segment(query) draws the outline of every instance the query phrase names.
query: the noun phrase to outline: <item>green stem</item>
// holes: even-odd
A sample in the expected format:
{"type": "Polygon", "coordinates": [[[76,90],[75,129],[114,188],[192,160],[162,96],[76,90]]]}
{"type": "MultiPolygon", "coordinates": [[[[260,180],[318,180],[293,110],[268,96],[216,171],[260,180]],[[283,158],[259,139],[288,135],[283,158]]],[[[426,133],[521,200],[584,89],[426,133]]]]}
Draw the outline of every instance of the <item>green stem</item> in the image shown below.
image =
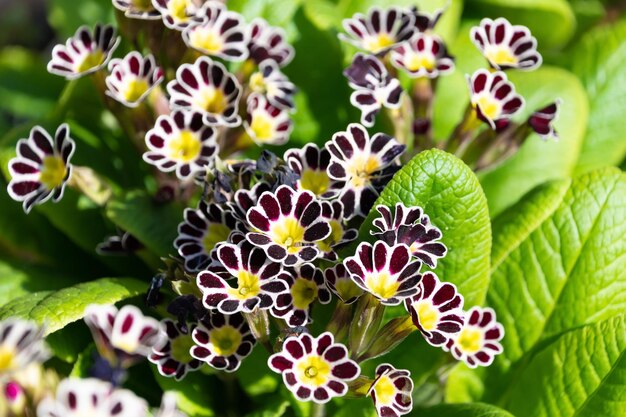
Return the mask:
{"type": "Polygon", "coordinates": [[[326,411],[325,404],[322,404],[314,403],[312,409],[311,413],[311,417],[326,417],[326,411]]]}

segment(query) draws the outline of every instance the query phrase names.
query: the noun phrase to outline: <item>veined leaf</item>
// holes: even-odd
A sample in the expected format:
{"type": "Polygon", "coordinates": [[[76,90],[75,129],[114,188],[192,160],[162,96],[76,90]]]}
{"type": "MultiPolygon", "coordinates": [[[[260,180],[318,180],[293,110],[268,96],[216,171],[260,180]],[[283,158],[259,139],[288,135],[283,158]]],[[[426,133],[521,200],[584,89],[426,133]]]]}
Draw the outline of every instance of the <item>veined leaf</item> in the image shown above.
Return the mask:
{"type": "Polygon", "coordinates": [[[510,413],[492,405],[477,403],[470,403],[466,404],[444,404],[424,409],[415,409],[411,415],[423,417],[507,417],[513,417],[510,413]]]}

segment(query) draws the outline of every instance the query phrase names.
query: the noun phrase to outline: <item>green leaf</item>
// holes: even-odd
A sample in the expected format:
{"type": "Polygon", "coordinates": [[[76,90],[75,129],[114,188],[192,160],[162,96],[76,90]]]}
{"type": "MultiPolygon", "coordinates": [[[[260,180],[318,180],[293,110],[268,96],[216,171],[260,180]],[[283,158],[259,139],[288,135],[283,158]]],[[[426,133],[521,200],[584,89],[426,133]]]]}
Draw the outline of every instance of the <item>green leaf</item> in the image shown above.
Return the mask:
{"type": "Polygon", "coordinates": [[[93,356],[97,351],[95,344],[91,343],[85,350],[79,354],[70,374],[69,377],[85,378],[89,377],[89,370],[92,365],[92,360],[93,356]]]}
{"type": "Polygon", "coordinates": [[[623,69],[626,65],[626,21],[622,21],[613,25],[607,26],[601,26],[587,33],[573,49],[572,62],[572,71],[580,77],[587,91],[590,104],[590,116],[585,139],[576,171],[580,173],[600,167],[620,164],[626,155],[626,132],[623,128],[623,116],[626,111],[626,73],[623,69]]]}
{"type": "Polygon", "coordinates": [[[182,209],[179,205],[169,204],[157,204],[148,196],[141,192],[132,192],[122,199],[113,200],[108,203],[106,209],[107,217],[118,226],[133,235],[149,249],[159,256],[166,256],[174,251],[173,243],[177,235],[177,226],[183,219],[182,209]]]}
{"type": "Polygon", "coordinates": [[[514,379],[507,408],[518,416],[533,417],[623,417],[626,409],[626,316],[622,315],[612,319],[578,329],[567,333],[535,356],[519,378],[514,379]]]}
{"type": "Polygon", "coordinates": [[[46,326],[46,334],[50,334],[83,317],[85,308],[90,304],[111,304],[144,293],[147,286],[145,282],[130,278],[102,278],[97,280],[80,284],[54,292],[50,291],[33,293],[16,299],[0,308],[0,320],[10,317],[19,317],[36,321],[46,326]]]}
{"type": "Polygon", "coordinates": [[[527,26],[538,40],[540,49],[553,49],[565,45],[574,33],[576,22],[574,14],[568,2],[564,0],[552,0],[548,1],[542,0],[467,0],[466,9],[470,11],[472,17],[488,17],[492,18],[503,17],[509,19],[512,23],[527,26]]]}
{"type": "Polygon", "coordinates": [[[72,36],[78,27],[82,25],[94,26],[97,23],[114,23],[113,8],[110,1],[106,0],[82,0],[78,3],[74,0],[51,0],[48,8],[49,12],[49,21],[52,27],[56,29],[60,36],[65,37],[72,36]]]}
{"type": "MultiPolygon", "coordinates": [[[[439,150],[430,150],[418,154],[395,175],[375,203],[392,207],[399,201],[408,206],[421,206],[429,216],[432,223],[442,231],[443,236],[442,240],[448,248],[448,255],[438,262],[436,272],[441,279],[456,284],[463,295],[467,305],[482,304],[489,284],[491,237],[490,221],[485,196],[475,175],[462,161],[452,155],[439,150]]],[[[370,240],[369,231],[377,212],[373,208],[360,230],[361,240],[370,240]]]]}
{"type": "Polygon", "coordinates": [[[194,372],[187,374],[183,380],[177,381],[173,378],[167,378],[160,375],[157,369],[153,365],[152,370],[158,384],[163,390],[172,392],[176,395],[178,408],[189,416],[200,417],[210,417],[215,416],[215,412],[212,410],[215,399],[211,393],[219,393],[220,398],[224,399],[224,386],[219,387],[213,380],[200,372],[194,372]]]}
{"type": "Polygon", "coordinates": [[[608,168],[577,177],[565,191],[563,182],[548,185],[534,192],[526,199],[494,221],[494,230],[498,233],[493,242],[500,242],[501,248],[494,251],[492,278],[488,294],[488,304],[494,308],[506,331],[503,341],[504,351],[489,370],[488,384],[493,395],[512,381],[511,373],[523,365],[536,346],[570,329],[609,318],[626,311],[626,239],[626,175],[617,170],[608,168]],[[512,218],[513,213],[522,213],[512,226],[505,227],[507,220],[512,218]]]}
{"type": "Polygon", "coordinates": [[[425,409],[415,409],[409,416],[430,417],[511,417],[515,417],[508,412],[492,405],[477,403],[471,403],[469,404],[445,404],[439,405],[425,409]]]}
{"type": "Polygon", "coordinates": [[[246,358],[237,372],[238,379],[242,389],[250,396],[257,396],[274,392],[282,382],[280,376],[272,372],[268,372],[267,362],[269,355],[265,349],[258,348],[253,350],[249,357],[246,358]]]}
{"type": "Polygon", "coordinates": [[[286,412],[290,405],[289,401],[279,396],[274,396],[268,401],[266,401],[253,412],[246,415],[246,417],[282,417],[286,412]]]}

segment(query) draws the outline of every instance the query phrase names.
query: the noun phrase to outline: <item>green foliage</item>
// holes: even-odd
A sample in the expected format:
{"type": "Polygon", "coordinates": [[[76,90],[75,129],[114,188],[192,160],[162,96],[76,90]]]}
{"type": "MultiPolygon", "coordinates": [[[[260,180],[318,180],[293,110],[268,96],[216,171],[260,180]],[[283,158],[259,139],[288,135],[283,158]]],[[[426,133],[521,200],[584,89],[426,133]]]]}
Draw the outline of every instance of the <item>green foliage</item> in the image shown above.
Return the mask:
{"type": "Polygon", "coordinates": [[[410,415],[414,415],[422,417],[436,417],[440,416],[453,417],[513,417],[513,415],[504,410],[491,405],[479,403],[475,403],[471,404],[466,404],[440,405],[425,409],[416,410],[410,415]]]}

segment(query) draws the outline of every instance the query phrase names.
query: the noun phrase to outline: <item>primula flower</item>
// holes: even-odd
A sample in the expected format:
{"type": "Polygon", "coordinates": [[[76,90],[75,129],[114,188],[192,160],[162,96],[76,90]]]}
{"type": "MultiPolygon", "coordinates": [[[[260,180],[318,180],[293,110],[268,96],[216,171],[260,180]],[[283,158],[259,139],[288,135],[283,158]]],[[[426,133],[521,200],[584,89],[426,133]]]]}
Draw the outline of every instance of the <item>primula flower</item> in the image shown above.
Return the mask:
{"type": "Polygon", "coordinates": [[[344,226],[344,206],[339,200],[334,201],[322,201],[322,216],[327,221],[331,228],[331,232],[328,237],[321,241],[317,242],[318,247],[322,253],[322,258],[333,261],[336,261],[338,258],[336,250],[346,243],[356,239],[359,232],[355,229],[350,229],[344,226]]]}
{"type": "Polygon", "coordinates": [[[532,130],[545,140],[552,138],[558,141],[558,134],[555,129],[553,123],[557,117],[561,103],[561,100],[557,99],[556,101],[541,109],[534,112],[528,119],[528,123],[532,130]]]}
{"type": "Polygon", "coordinates": [[[411,7],[411,12],[414,16],[414,23],[416,32],[426,33],[432,31],[441,18],[447,7],[437,9],[430,13],[418,10],[416,6],[411,7]]]}
{"type": "Polygon", "coordinates": [[[112,0],[114,7],[123,12],[126,17],[130,18],[148,20],[157,20],[161,18],[161,14],[153,5],[151,0],[112,0]]]}
{"type": "Polygon", "coordinates": [[[426,272],[419,284],[419,294],[405,300],[405,307],[411,315],[414,324],[422,334],[428,343],[434,346],[441,346],[447,343],[449,339],[460,331],[464,323],[463,298],[457,291],[456,287],[452,283],[441,282],[433,272],[426,272]]]}
{"type": "Polygon", "coordinates": [[[87,307],[84,319],[91,331],[100,355],[105,358],[113,365],[119,364],[123,367],[128,367],[133,363],[151,354],[153,346],[159,342],[161,336],[159,322],[153,318],[147,317],[135,306],[127,305],[118,310],[114,305],[98,305],[92,304],[87,307]]]}
{"type": "Polygon", "coordinates": [[[390,77],[383,63],[373,55],[356,54],[350,67],[345,70],[344,74],[348,79],[350,86],[355,90],[351,96],[351,104],[356,107],[361,111],[361,123],[368,127],[373,126],[375,117],[383,107],[394,109],[398,108],[402,102],[400,101],[403,90],[398,79],[390,77]]]}
{"type": "Polygon", "coordinates": [[[313,192],[317,197],[327,199],[337,196],[344,186],[344,183],[331,179],[327,172],[331,159],[330,152],[325,148],[319,148],[317,144],[313,143],[308,143],[302,148],[293,148],[285,152],[284,159],[289,166],[299,177],[297,184],[298,189],[307,190],[313,192]]]}
{"type": "Polygon", "coordinates": [[[324,273],[325,278],[328,289],[335,295],[345,304],[352,304],[363,294],[363,290],[358,286],[354,282],[351,278],[349,272],[342,262],[333,267],[325,270],[324,273]]]}
{"type": "Polygon", "coordinates": [[[250,354],[256,342],[242,314],[224,315],[216,313],[211,314],[194,329],[192,336],[195,343],[190,352],[193,357],[208,364],[215,369],[233,372],[239,368],[242,360],[250,354]]]}
{"type": "Polygon", "coordinates": [[[217,251],[217,257],[219,261],[229,274],[228,278],[236,277],[236,287],[232,287],[229,281],[210,271],[204,271],[197,275],[197,285],[203,295],[203,303],[206,308],[219,310],[222,314],[233,314],[239,312],[251,313],[256,309],[268,309],[275,305],[277,296],[287,290],[288,273],[284,272],[280,264],[267,259],[263,250],[254,246],[245,240],[236,245],[226,243],[221,245],[217,251]]]}
{"type": "Polygon", "coordinates": [[[241,87],[235,76],[229,73],[221,63],[212,61],[209,57],[200,57],[192,64],[184,64],[179,67],[176,73],[176,79],[169,82],[166,89],[170,95],[170,106],[174,109],[181,109],[197,111],[203,114],[205,123],[212,125],[221,125],[233,127],[241,124],[241,119],[238,113],[239,100],[241,93],[241,87]]]}
{"type": "Polygon", "coordinates": [[[75,142],[69,137],[70,133],[68,124],[62,124],[57,129],[53,139],[43,128],[36,126],[31,130],[28,139],[20,139],[17,144],[17,156],[9,161],[9,172],[12,178],[7,188],[8,193],[13,200],[23,202],[23,209],[28,214],[34,205],[42,204],[50,199],[57,202],[62,198],[66,184],[70,178],[72,171],[70,161],[75,149],[75,142]]]}
{"type": "Polygon", "coordinates": [[[170,115],[159,116],[154,127],[146,133],[145,140],[148,150],[143,156],[144,161],[155,166],[160,170],[164,172],[176,171],[176,175],[179,179],[184,180],[205,172],[213,162],[218,151],[218,146],[216,142],[216,132],[214,128],[203,123],[203,117],[201,113],[178,110],[174,110],[170,115]]]}
{"type": "Polygon", "coordinates": [[[334,342],[333,335],[328,331],[315,338],[305,333],[298,336],[291,336],[284,341],[281,352],[273,354],[268,360],[268,365],[274,372],[281,373],[286,387],[301,401],[313,401],[317,403],[327,403],[331,398],[344,396],[348,390],[347,382],[355,380],[360,375],[360,368],[357,363],[349,359],[347,348],[342,344],[334,342]]]}
{"type": "Polygon", "coordinates": [[[374,219],[372,224],[376,230],[372,230],[370,233],[391,245],[398,243],[406,244],[410,249],[413,255],[432,268],[436,267],[438,259],[444,257],[447,252],[446,246],[440,242],[442,235],[440,230],[430,223],[430,219],[419,206],[407,207],[401,203],[397,203],[393,213],[387,206],[379,205],[375,208],[381,215],[374,219]]]}
{"type": "Polygon", "coordinates": [[[115,29],[109,25],[104,25],[96,24],[93,34],[87,26],[82,26],[76,31],[75,35],[67,40],[65,45],[56,45],[52,51],[52,57],[47,66],[48,72],[64,77],[69,80],[79,78],[83,76],[97,71],[106,65],[117,46],[121,38],[115,36],[115,29]]]}
{"type": "Polygon", "coordinates": [[[185,29],[182,36],[185,44],[189,47],[211,56],[216,56],[231,61],[241,61],[246,59],[248,55],[247,45],[248,41],[245,24],[242,16],[235,12],[227,10],[225,5],[217,1],[209,1],[203,5],[196,15],[203,18],[202,23],[190,25],[185,29]]]}
{"type": "Polygon", "coordinates": [[[277,63],[272,60],[265,60],[259,66],[259,71],[252,74],[249,81],[249,86],[253,92],[265,95],[272,106],[285,110],[290,110],[294,109],[294,96],[296,92],[296,86],[281,72],[277,63]]]}
{"type": "Polygon", "coordinates": [[[248,25],[248,35],[249,41],[248,45],[249,53],[249,57],[258,64],[271,60],[281,67],[283,67],[291,62],[295,53],[293,47],[287,43],[284,29],[271,26],[262,18],[256,18],[248,25]]]}
{"type": "Polygon", "coordinates": [[[24,369],[31,363],[36,363],[45,361],[49,356],[49,352],[45,345],[43,334],[43,330],[34,322],[13,318],[0,321],[0,380],[14,372],[24,369]]]}
{"type": "Polygon", "coordinates": [[[152,352],[148,357],[149,361],[157,365],[160,374],[166,377],[175,377],[176,380],[181,380],[190,371],[197,370],[203,363],[190,355],[190,350],[194,343],[191,334],[195,327],[194,325],[190,325],[188,329],[183,329],[181,325],[169,319],[164,319],[161,323],[161,330],[162,334],[161,338],[152,348],[152,352]]]}
{"type": "Polygon", "coordinates": [[[376,241],[373,246],[366,242],[362,242],[358,247],[355,255],[345,259],[344,264],[352,279],[360,288],[376,297],[383,305],[398,305],[401,301],[418,293],[419,289],[418,285],[422,277],[419,272],[421,264],[419,260],[412,259],[408,246],[403,244],[391,246],[382,241],[376,241]]]}
{"type": "Polygon", "coordinates": [[[386,184],[397,169],[394,165],[394,160],[404,152],[405,147],[393,138],[383,133],[377,133],[371,138],[365,128],[358,124],[350,124],[345,132],[337,132],[326,146],[331,154],[331,162],[328,168],[328,174],[331,179],[346,183],[339,198],[344,205],[346,219],[358,215],[365,216],[378,196],[377,186],[386,184]]]}
{"type": "Polygon", "coordinates": [[[174,246],[184,261],[185,269],[192,272],[203,270],[208,267],[211,262],[211,253],[218,244],[227,241],[232,231],[238,229],[240,226],[232,211],[228,207],[215,203],[208,203],[202,200],[196,209],[187,208],[184,212],[184,221],[178,225],[178,236],[174,242],[174,246]]]}
{"type": "Polygon", "coordinates": [[[144,57],[138,52],[134,51],[128,54],[122,59],[112,59],[108,66],[110,73],[105,80],[107,87],[106,94],[126,106],[131,107],[137,107],[148,95],[155,87],[161,83],[164,77],[163,72],[160,67],[156,66],[154,58],[151,54],[144,57]]]}
{"type": "Polygon", "coordinates": [[[165,26],[171,29],[182,31],[190,25],[202,23],[203,17],[198,15],[199,8],[194,2],[194,0],[152,0],[153,5],[161,14],[165,26]]]}
{"type": "Polygon", "coordinates": [[[504,70],[509,68],[513,68],[523,70],[531,70],[535,69],[541,65],[542,59],[541,55],[537,51],[537,40],[531,34],[527,27],[519,25],[512,25],[509,21],[504,18],[497,18],[495,21],[488,18],[482,19],[479,26],[472,28],[470,35],[472,41],[488,61],[492,67],[498,70],[504,70]]]}
{"type": "Polygon", "coordinates": [[[251,227],[247,223],[247,219],[246,215],[249,209],[255,206],[263,193],[272,191],[272,187],[265,181],[260,181],[253,186],[252,188],[248,189],[243,188],[236,191],[232,199],[232,204],[235,214],[240,221],[247,224],[245,225],[249,228],[251,227]]]}
{"type": "Polygon", "coordinates": [[[113,387],[110,383],[94,378],[81,379],[77,378],[67,378],[62,381],[57,388],[54,398],[46,397],[37,405],[37,417],[82,417],[86,416],[101,417],[135,417],[146,416],[148,412],[148,405],[144,400],[138,397],[131,391],[113,387]]]}
{"type": "Polygon", "coordinates": [[[269,144],[274,145],[281,145],[287,142],[290,134],[293,127],[291,119],[287,110],[273,106],[267,98],[261,94],[253,93],[247,98],[247,114],[244,123],[244,128],[252,140],[256,143],[261,146],[269,144]]]}
{"type": "Polygon", "coordinates": [[[399,370],[395,368],[390,364],[385,363],[377,366],[375,373],[376,377],[367,394],[372,397],[377,413],[379,417],[398,417],[410,413],[412,409],[412,393],[414,385],[410,377],[410,371],[406,370],[399,370]]]}
{"type": "Polygon", "coordinates": [[[500,71],[493,72],[483,69],[479,69],[471,77],[467,77],[471,94],[471,103],[476,112],[478,118],[490,125],[492,129],[496,129],[497,123],[503,120],[507,120],[520,109],[524,104],[523,98],[516,93],[513,84],[507,78],[506,74],[500,71]]]}
{"type": "Polygon", "coordinates": [[[261,196],[257,205],[248,211],[247,215],[248,223],[256,230],[247,234],[247,238],[251,243],[264,249],[268,257],[273,261],[282,263],[287,266],[292,266],[305,262],[313,261],[321,254],[315,243],[324,240],[331,232],[330,226],[321,216],[321,205],[310,191],[296,191],[282,184],[274,193],[267,192],[261,196]]]}
{"type": "Polygon", "coordinates": [[[444,42],[439,36],[432,34],[417,33],[414,37],[393,49],[390,56],[392,64],[397,68],[405,71],[413,78],[418,78],[422,77],[433,78],[452,72],[454,69],[454,61],[448,53],[444,42]]]}
{"type": "Polygon", "coordinates": [[[371,7],[366,16],[360,13],[356,13],[352,18],[344,19],[342,23],[345,30],[349,36],[339,34],[339,38],[371,53],[376,54],[382,53],[393,47],[399,43],[411,38],[415,32],[414,21],[415,23],[415,17],[410,11],[396,7],[391,7],[387,9],[381,9],[377,7],[371,7]]]}
{"type": "Polygon", "coordinates": [[[284,319],[287,324],[291,327],[305,326],[311,321],[310,314],[313,303],[317,300],[322,304],[328,304],[331,300],[331,295],[324,282],[324,276],[321,270],[309,263],[305,263],[289,270],[290,274],[285,274],[280,278],[285,281],[288,287],[288,290],[280,294],[277,298],[272,311],[273,316],[284,319]]]}
{"type": "Polygon", "coordinates": [[[493,361],[495,356],[503,351],[502,345],[498,342],[504,337],[504,329],[502,325],[496,321],[496,315],[494,310],[490,308],[484,308],[475,306],[465,313],[465,322],[460,332],[451,337],[446,345],[445,350],[449,350],[456,359],[463,361],[469,368],[475,368],[478,366],[489,366],[493,361]]]}

